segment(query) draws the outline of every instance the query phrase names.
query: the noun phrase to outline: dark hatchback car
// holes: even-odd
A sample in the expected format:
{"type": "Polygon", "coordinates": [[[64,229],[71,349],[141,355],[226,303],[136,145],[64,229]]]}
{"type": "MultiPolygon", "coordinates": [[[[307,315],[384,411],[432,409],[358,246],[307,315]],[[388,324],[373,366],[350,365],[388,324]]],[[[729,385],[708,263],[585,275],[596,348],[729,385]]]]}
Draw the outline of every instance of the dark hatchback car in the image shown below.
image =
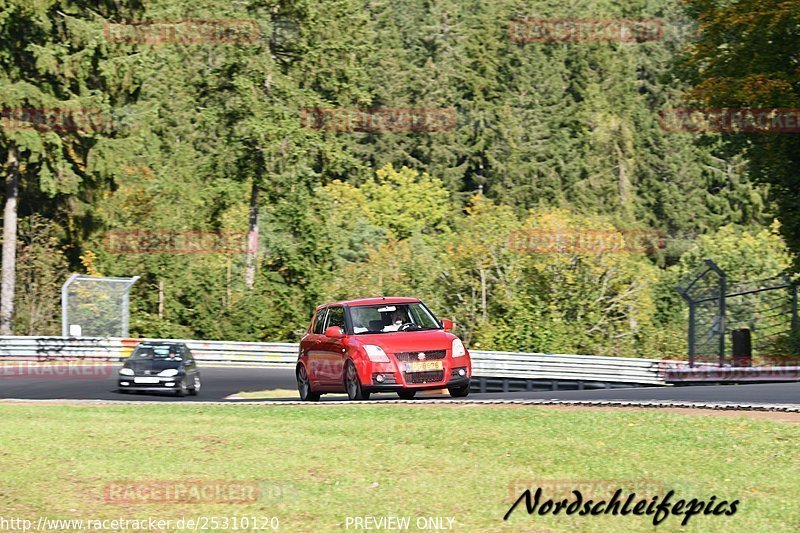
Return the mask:
{"type": "Polygon", "coordinates": [[[120,392],[135,391],[164,392],[171,392],[179,396],[185,396],[186,394],[197,395],[201,387],[200,374],[191,352],[185,343],[171,342],[146,342],[139,344],[125,361],[119,372],[118,385],[120,392]]]}

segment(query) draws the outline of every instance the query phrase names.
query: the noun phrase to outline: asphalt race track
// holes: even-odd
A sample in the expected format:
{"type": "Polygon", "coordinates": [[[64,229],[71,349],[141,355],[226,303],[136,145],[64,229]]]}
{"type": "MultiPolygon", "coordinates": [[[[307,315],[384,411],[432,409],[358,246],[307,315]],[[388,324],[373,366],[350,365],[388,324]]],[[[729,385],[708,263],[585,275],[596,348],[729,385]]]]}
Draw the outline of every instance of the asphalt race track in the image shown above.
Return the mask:
{"type": "MultiPolygon", "coordinates": [[[[258,367],[201,367],[203,386],[201,393],[195,397],[178,398],[168,394],[123,394],[116,391],[116,373],[118,366],[101,376],[82,377],[40,376],[35,377],[0,375],[0,399],[74,399],[160,401],[165,402],[219,401],[243,391],[286,390],[295,391],[293,370],[258,367]]],[[[690,386],[672,387],[650,387],[604,390],[594,390],[550,391],[471,394],[470,399],[614,400],[639,401],[730,402],[752,404],[800,404],[800,383],[776,383],[768,384],[690,386]]],[[[284,396],[268,398],[272,400],[298,400],[297,392],[293,392],[284,396]]],[[[398,399],[395,394],[372,395],[375,400],[386,399],[398,399]]],[[[342,396],[322,396],[322,401],[342,401],[342,396]]],[[[448,398],[439,394],[420,394],[422,398],[448,398]]]]}
{"type": "Polygon", "coordinates": [[[293,370],[257,367],[227,367],[199,366],[202,380],[202,389],[199,395],[178,398],[169,394],[147,393],[138,394],[117,392],[117,373],[121,365],[115,365],[110,372],[102,372],[100,376],[94,375],[76,378],[63,378],[56,376],[29,377],[25,376],[5,376],[0,372],[0,398],[39,399],[92,399],[115,400],[162,401],[222,400],[229,396],[242,391],[261,391],[271,389],[296,389],[293,370]]]}
{"type": "Polygon", "coordinates": [[[718,403],[727,402],[746,404],[789,404],[800,405],[800,382],[788,383],[725,385],[666,387],[651,387],[605,390],[522,392],[503,394],[471,394],[469,398],[487,398],[579,400],[665,401],[718,403]]]}

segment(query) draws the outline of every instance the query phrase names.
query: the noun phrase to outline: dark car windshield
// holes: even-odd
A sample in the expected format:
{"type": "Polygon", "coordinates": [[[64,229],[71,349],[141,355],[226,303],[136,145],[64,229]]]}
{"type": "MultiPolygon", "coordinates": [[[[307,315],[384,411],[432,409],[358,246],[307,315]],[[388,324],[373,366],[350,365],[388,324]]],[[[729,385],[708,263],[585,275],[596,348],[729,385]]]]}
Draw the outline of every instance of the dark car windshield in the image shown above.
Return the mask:
{"type": "Polygon", "coordinates": [[[414,331],[434,329],[441,329],[437,320],[422,303],[417,303],[376,305],[349,307],[354,334],[369,334],[402,331],[414,331]]]}
{"type": "Polygon", "coordinates": [[[143,361],[147,360],[156,361],[174,361],[178,362],[183,359],[181,347],[177,345],[139,345],[133,352],[130,357],[130,361],[143,361]]]}

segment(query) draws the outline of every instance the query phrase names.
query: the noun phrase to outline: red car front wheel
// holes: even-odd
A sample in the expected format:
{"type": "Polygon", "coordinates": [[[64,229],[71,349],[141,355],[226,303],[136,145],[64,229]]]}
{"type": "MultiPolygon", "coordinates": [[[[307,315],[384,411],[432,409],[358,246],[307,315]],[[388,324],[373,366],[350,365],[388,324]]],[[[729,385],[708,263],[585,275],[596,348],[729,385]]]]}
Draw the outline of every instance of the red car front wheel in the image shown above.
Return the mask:
{"type": "Polygon", "coordinates": [[[345,371],[345,388],[350,400],[368,400],[371,393],[363,391],[356,368],[352,361],[347,360],[345,371]]]}

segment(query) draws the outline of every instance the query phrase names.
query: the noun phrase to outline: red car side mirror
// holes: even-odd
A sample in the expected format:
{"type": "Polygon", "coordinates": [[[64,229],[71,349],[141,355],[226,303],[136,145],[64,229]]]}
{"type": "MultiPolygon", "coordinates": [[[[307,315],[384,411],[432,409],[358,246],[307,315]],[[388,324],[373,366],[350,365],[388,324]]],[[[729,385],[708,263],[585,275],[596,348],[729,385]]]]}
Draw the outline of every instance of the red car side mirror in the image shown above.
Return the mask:
{"type": "Polygon", "coordinates": [[[447,319],[442,319],[442,326],[445,331],[449,331],[453,329],[453,323],[451,320],[447,319]]]}
{"type": "Polygon", "coordinates": [[[344,333],[341,327],[337,326],[331,326],[325,329],[324,335],[329,338],[339,339],[344,337],[344,333]]]}

